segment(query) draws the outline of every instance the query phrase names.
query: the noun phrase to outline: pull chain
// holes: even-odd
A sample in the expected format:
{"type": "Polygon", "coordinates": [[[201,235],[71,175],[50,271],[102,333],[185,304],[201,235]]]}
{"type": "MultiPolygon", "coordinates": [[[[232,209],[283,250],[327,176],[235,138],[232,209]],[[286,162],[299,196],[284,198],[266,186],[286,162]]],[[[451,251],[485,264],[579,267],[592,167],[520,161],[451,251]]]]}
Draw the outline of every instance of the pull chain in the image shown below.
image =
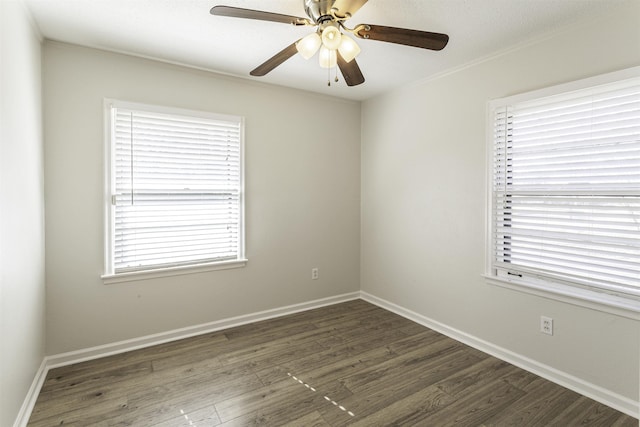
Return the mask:
{"type": "MultiPolygon", "coordinates": [[[[335,68],[334,66],[335,74],[334,82],[337,83],[339,82],[337,69],[337,65],[335,68]]],[[[328,80],[327,84],[330,88],[331,84],[331,78],[330,74],[331,68],[328,68],[328,80]]]]}

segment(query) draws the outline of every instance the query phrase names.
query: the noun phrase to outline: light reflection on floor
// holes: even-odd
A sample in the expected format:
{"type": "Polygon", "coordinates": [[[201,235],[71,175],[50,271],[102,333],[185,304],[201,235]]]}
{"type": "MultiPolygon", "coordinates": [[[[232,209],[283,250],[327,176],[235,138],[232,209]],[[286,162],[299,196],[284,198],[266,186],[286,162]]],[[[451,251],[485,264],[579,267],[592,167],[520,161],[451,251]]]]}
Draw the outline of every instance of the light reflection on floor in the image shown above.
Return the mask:
{"type": "Polygon", "coordinates": [[[193,422],[185,412],[181,408],[180,412],[188,422],[190,426],[197,427],[197,425],[193,423],[193,422]]]}
{"type": "MultiPolygon", "coordinates": [[[[347,410],[345,407],[326,395],[323,395],[324,399],[325,400],[334,406],[347,414],[352,417],[356,415],[351,411],[347,410]]],[[[306,388],[312,392],[317,393],[317,389],[300,379],[290,373],[286,373],[290,378],[306,388]]],[[[180,409],[180,413],[188,423],[189,426],[197,427],[197,425],[190,419],[188,414],[182,409],[180,409]]]]}
{"type": "MultiPolygon", "coordinates": [[[[325,395],[324,394],[324,399],[344,412],[346,412],[349,416],[354,417],[355,415],[353,412],[349,411],[343,406],[341,405],[337,402],[329,397],[325,395]]],[[[305,386],[308,389],[313,392],[317,392],[317,390],[313,387],[295,376],[290,373],[287,373],[287,375],[300,384],[305,386]]]]}

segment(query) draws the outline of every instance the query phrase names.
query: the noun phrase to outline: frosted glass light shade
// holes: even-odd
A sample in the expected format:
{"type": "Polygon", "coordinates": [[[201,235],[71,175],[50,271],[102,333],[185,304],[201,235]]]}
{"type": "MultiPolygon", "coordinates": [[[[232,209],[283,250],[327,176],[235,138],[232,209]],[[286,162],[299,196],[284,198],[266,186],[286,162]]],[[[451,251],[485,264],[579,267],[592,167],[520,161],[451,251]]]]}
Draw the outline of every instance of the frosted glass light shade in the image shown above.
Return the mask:
{"type": "Polygon", "coordinates": [[[337,64],[337,51],[328,49],[326,47],[322,46],[319,53],[319,65],[323,68],[334,68],[337,64]]]}
{"type": "Polygon", "coordinates": [[[307,60],[309,59],[317,52],[321,45],[321,38],[318,34],[314,32],[306,36],[300,40],[296,43],[296,47],[298,51],[303,58],[307,60]]]}
{"type": "Polygon", "coordinates": [[[333,26],[327,26],[322,32],[322,42],[323,46],[330,50],[337,50],[341,42],[342,35],[339,29],[333,26]]]}
{"type": "Polygon", "coordinates": [[[338,49],[342,57],[347,63],[352,61],[356,57],[358,56],[361,50],[357,44],[354,40],[345,35],[342,35],[341,42],[338,49]]]}

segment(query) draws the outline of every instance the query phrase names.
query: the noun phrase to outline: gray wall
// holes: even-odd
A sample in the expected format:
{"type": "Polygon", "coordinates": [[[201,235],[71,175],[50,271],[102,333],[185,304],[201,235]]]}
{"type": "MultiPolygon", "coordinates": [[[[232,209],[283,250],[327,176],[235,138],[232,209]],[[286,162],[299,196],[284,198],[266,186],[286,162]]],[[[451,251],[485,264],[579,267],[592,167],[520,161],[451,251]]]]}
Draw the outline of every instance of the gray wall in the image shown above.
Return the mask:
{"type": "Polygon", "coordinates": [[[44,101],[47,286],[47,355],[67,352],[341,294],[359,290],[360,196],[360,104],[274,86],[268,86],[143,59],[47,41],[43,53],[44,101]],[[103,230],[103,101],[104,97],[131,101],[244,116],[246,129],[246,246],[247,266],[243,268],[108,285],[102,283],[104,243],[103,230]],[[311,281],[311,267],[319,267],[320,279],[311,281]]]}
{"type": "Polygon", "coordinates": [[[0,347],[0,426],[9,426],[13,424],[36,373],[44,358],[45,332],[44,227],[43,159],[41,114],[40,40],[38,34],[32,27],[27,13],[20,2],[2,0],[0,4],[0,252],[0,336],[2,340],[0,347]]]}
{"type": "Polygon", "coordinates": [[[486,248],[485,237],[486,211],[486,101],[640,64],[640,2],[635,3],[593,22],[571,28],[520,48],[452,72],[439,78],[414,84],[363,103],[361,287],[364,291],[497,346],[637,402],[638,398],[639,321],[487,284],[483,278],[486,248]],[[551,337],[539,333],[540,314],[554,318],[555,335],[551,337]]]}

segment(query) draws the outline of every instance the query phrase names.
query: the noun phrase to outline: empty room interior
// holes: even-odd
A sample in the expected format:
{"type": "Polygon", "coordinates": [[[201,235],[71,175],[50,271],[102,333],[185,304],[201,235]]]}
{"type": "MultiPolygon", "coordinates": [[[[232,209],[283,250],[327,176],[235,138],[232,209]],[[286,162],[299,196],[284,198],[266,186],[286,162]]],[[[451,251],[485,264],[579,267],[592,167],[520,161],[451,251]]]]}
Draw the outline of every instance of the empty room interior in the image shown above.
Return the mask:
{"type": "Polygon", "coordinates": [[[0,4],[0,426],[95,425],[229,426],[234,425],[638,425],[640,399],[640,0],[448,0],[414,1],[301,0],[255,1],[2,0],[0,4]],[[589,96],[589,115],[606,109],[607,119],[579,118],[591,133],[579,140],[550,139],[564,119],[537,130],[541,115],[589,96]],[[357,59],[347,58],[346,42],[331,48],[334,37],[358,43],[357,59]],[[311,60],[302,58],[305,40],[317,42],[311,60]],[[138,128],[156,135],[138,143],[138,128]],[[151,223],[157,244],[145,241],[151,223]],[[609,99],[629,98],[622,108],[609,99]]]}

